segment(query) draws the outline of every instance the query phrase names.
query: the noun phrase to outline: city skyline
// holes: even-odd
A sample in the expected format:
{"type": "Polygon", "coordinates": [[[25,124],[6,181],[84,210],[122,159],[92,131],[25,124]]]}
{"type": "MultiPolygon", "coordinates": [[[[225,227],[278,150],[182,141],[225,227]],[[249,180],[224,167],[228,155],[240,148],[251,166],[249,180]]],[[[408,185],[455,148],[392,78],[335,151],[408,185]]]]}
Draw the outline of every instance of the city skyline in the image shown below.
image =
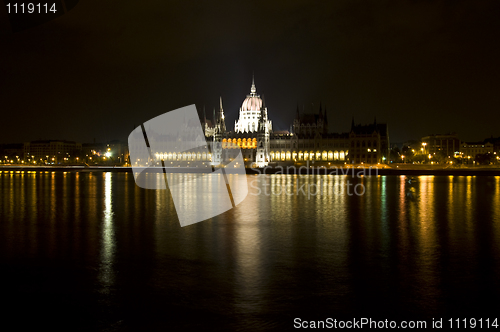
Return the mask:
{"type": "MultiPolygon", "coordinates": [[[[55,141],[66,142],[64,141],[86,144],[92,144],[121,143],[126,144],[126,133],[120,137],[107,137],[103,139],[97,140],[96,137],[86,140],[78,140],[66,137],[56,137],[46,136],[28,140],[27,139],[19,141],[0,142],[0,145],[12,145],[40,141],[55,141]]],[[[419,142],[424,138],[428,136],[439,135],[457,135],[462,143],[472,144],[474,143],[485,142],[490,139],[497,139],[500,135],[499,133],[488,135],[478,136],[480,139],[472,140],[467,140],[463,139],[463,133],[458,133],[455,131],[446,132],[429,133],[421,137],[411,137],[404,141],[393,141],[391,138],[391,148],[395,147],[399,148],[419,142]]],[[[333,132],[330,125],[328,132],[340,134],[348,134],[351,130],[352,120],[358,125],[370,125],[374,120],[364,122],[358,121],[352,117],[351,122],[347,130],[340,132],[333,132]]],[[[272,131],[279,133],[287,132],[294,133],[289,129],[293,128],[293,120],[287,128],[279,128],[272,131]]],[[[213,122],[213,110],[217,109],[213,107],[211,112],[207,112],[205,107],[206,118],[205,118],[209,123],[213,122]]],[[[301,111],[299,107],[300,114],[313,115],[318,113],[311,109],[307,111],[304,106],[301,111]]],[[[200,120],[203,120],[203,107],[201,111],[198,108],[198,113],[200,116],[200,120]]],[[[233,116],[228,116],[228,123],[230,123],[232,118],[238,119],[233,116]]],[[[317,108],[321,107],[321,103],[317,108]]]]}
{"type": "MultiPolygon", "coordinates": [[[[83,143],[126,142],[127,130],[126,129],[114,137],[110,137],[107,135],[99,140],[94,137],[92,139],[82,140],[74,139],[71,137],[56,137],[49,133],[44,136],[33,139],[14,142],[0,142],[0,144],[10,144],[23,143],[31,141],[69,141],[83,143]]],[[[487,140],[489,138],[496,138],[500,136],[498,131],[489,135],[484,135],[474,140],[466,140],[461,138],[464,136],[470,136],[470,135],[459,133],[454,129],[449,131],[427,132],[427,134],[420,137],[410,137],[404,141],[392,141],[390,146],[400,146],[412,142],[420,141],[423,137],[431,135],[438,135],[457,134],[462,140],[462,142],[479,142],[487,140]]],[[[297,112],[302,115],[313,114],[318,114],[323,111],[328,117],[332,117],[331,112],[326,105],[321,102],[317,104],[312,102],[307,105],[305,104],[300,105],[297,103],[293,117],[297,117],[297,112]]],[[[197,111],[201,121],[207,120],[213,124],[214,117],[223,99],[220,95],[217,106],[209,107],[204,104],[201,106],[196,105],[197,111]]],[[[278,118],[274,119],[279,125],[272,132],[283,132],[287,131],[293,134],[293,125],[294,119],[287,125],[280,117],[278,113],[278,118]]],[[[352,115],[348,129],[345,125],[346,129],[335,133],[338,133],[349,133],[352,128],[353,120],[356,124],[365,125],[372,123],[374,119],[378,119],[376,114],[374,117],[365,121],[359,121],[352,115]]],[[[236,123],[238,118],[239,111],[235,110],[225,110],[226,121],[229,125],[228,130],[236,129],[231,127],[230,123],[236,123]]],[[[327,130],[330,134],[335,132],[330,124],[327,123],[327,130]]],[[[254,74],[252,74],[252,87],[255,83],[254,74]]],[[[263,100],[266,96],[262,95],[263,100]]],[[[367,116],[362,117],[367,118],[367,116]]]]}

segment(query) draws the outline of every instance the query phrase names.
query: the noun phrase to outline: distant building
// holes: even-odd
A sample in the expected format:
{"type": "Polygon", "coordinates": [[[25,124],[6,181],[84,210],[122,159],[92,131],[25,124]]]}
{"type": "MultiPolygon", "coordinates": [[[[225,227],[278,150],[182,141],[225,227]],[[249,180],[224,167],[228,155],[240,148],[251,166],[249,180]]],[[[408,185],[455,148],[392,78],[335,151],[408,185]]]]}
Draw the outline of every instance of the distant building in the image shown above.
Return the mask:
{"type": "Polygon", "coordinates": [[[455,132],[448,134],[440,134],[430,135],[422,138],[422,145],[424,148],[424,154],[429,154],[431,155],[440,154],[447,157],[453,157],[460,152],[461,147],[460,140],[455,132]]]}
{"type": "Polygon", "coordinates": [[[373,124],[365,125],[355,125],[353,118],[351,126],[351,131],[349,135],[349,161],[352,163],[366,163],[370,164],[381,163],[385,163],[389,158],[389,149],[390,145],[389,140],[388,128],[387,124],[377,124],[376,119],[375,119],[373,124]]]}
{"type": "Polygon", "coordinates": [[[24,143],[24,160],[30,162],[34,161],[38,162],[55,163],[55,164],[71,160],[80,155],[82,148],[82,144],[76,142],[60,140],[40,140],[38,141],[33,141],[24,143]]]}
{"type": "Polygon", "coordinates": [[[328,133],[328,122],[326,110],[323,110],[321,104],[318,113],[300,113],[297,107],[296,116],[293,123],[293,133],[285,131],[279,132],[273,132],[271,136],[271,160],[275,162],[304,162],[308,161],[323,162],[345,162],[347,158],[349,146],[349,138],[347,133],[340,134],[328,133]]]}
{"type": "Polygon", "coordinates": [[[22,159],[24,154],[24,146],[22,143],[18,144],[19,143],[15,143],[13,144],[1,144],[0,147],[0,156],[2,160],[7,161],[7,160],[18,161],[18,159],[22,159]]]}
{"type": "Polygon", "coordinates": [[[500,153],[500,137],[493,138],[495,137],[491,137],[484,140],[485,143],[489,143],[493,144],[493,150],[498,156],[500,153]]]}
{"type": "Polygon", "coordinates": [[[328,133],[328,121],[327,117],[326,108],[324,114],[323,112],[321,104],[320,105],[318,114],[311,113],[309,114],[306,113],[301,115],[297,106],[297,114],[293,124],[293,130],[294,134],[312,137],[319,135],[323,135],[328,133]]]}
{"type": "Polygon", "coordinates": [[[8,164],[15,163],[23,163],[23,157],[24,151],[23,144],[14,143],[12,144],[0,144],[0,163],[8,164]]]}
{"type": "Polygon", "coordinates": [[[494,147],[492,143],[482,141],[484,142],[462,142],[460,151],[461,153],[462,158],[473,159],[479,154],[494,153],[494,147]]]}

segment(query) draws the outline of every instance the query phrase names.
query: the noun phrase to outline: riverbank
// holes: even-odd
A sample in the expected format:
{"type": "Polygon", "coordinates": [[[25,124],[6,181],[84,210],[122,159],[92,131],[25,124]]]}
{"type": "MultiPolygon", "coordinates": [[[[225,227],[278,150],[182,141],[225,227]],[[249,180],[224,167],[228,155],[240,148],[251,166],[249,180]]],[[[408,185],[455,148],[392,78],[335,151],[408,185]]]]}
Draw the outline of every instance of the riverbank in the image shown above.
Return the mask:
{"type": "MultiPolygon", "coordinates": [[[[322,167],[282,167],[248,168],[245,169],[247,174],[277,174],[326,175],[370,176],[383,175],[400,175],[417,176],[424,175],[447,176],[500,176],[500,167],[466,167],[446,168],[414,166],[397,165],[397,167],[371,167],[362,165],[354,166],[343,165],[346,167],[339,167],[331,166],[330,168],[322,167]]],[[[71,172],[125,172],[132,173],[132,167],[110,166],[93,166],[89,167],[81,166],[0,166],[0,172],[5,173],[16,173],[71,172]]],[[[207,169],[193,168],[167,168],[166,173],[204,173],[207,169]]],[[[163,173],[163,168],[160,167],[153,169],[159,173],[163,173]]]]}

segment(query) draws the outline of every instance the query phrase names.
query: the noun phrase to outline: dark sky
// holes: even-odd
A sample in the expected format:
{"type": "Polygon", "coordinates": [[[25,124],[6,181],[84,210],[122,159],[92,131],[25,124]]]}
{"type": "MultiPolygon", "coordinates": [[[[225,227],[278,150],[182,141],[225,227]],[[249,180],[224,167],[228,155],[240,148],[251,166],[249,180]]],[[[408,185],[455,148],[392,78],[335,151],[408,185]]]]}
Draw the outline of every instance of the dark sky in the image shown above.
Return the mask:
{"type": "Polygon", "coordinates": [[[253,70],[258,93],[264,94],[275,130],[288,129],[296,113],[297,104],[310,110],[312,102],[317,111],[320,102],[327,108],[331,131],[349,131],[352,116],[361,124],[376,121],[388,123],[392,143],[416,139],[428,134],[456,131],[463,140],[479,140],[500,134],[500,1],[365,1],[229,1],[225,2],[185,1],[140,1],[84,0],[63,16],[40,26],[14,33],[10,29],[5,10],[0,10],[0,97],[2,120],[0,124],[0,144],[42,139],[66,139],[84,142],[126,139],[133,127],[159,114],[194,103],[211,115],[222,94],[228,125],[232,130],[240,106],[250,88],[253,70]]]}

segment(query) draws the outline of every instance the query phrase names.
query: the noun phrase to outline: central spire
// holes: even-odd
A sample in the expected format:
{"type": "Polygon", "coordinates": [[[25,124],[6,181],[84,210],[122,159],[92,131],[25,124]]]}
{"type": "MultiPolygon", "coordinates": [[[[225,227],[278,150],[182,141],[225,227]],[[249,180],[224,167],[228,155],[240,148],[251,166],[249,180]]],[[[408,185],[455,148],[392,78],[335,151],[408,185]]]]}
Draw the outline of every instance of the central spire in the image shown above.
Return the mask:
{"type": "Polygon", "coordinates": [[[256,94],[256,89],[254,79],[254,74],[252,74],[252,83],[251,90],[251,94],[254,95],[256,94]]]}
{"type": "Polygon", "coordinates": [[[220,108],[221,118],[224,119],[224,115],[222,103],[222,98],[220,95],[220,108]]]}

